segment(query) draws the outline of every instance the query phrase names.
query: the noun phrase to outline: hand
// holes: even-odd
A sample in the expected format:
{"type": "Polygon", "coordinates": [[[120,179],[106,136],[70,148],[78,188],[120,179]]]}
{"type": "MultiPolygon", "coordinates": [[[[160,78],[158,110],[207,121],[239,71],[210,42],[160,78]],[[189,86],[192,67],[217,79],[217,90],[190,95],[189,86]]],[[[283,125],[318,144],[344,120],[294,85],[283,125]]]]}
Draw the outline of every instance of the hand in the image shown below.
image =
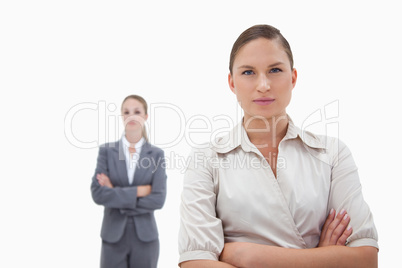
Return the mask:
{"type": "Polygon", "coordinates": [[[137,186],[137,197],[144,197],[150,194],[152,190],[152,189],[151,185],[140,185],[142,186],[137,186]]]}
{"type": "Polygon", "coordinates": [[[350,217],[345,210],[341,210],[341,211],[335,218],[335,210],[331,208],[331,211],[327,218],[327,219],[323,226],[318,247],[323,247],[333,245],[340,245],[345,246],[346,240],[352,233],[352,227],[347,228],[350,221],[350,217]]]}
{"type": "Polygon", "coordinates": [[[97,177],[98,182],[101,186],[105,186],[111,188],[113,188],[114,187],[111,182],[108,176],[102,173],[99,174],[98,173],[96,179],[97,177]]]}

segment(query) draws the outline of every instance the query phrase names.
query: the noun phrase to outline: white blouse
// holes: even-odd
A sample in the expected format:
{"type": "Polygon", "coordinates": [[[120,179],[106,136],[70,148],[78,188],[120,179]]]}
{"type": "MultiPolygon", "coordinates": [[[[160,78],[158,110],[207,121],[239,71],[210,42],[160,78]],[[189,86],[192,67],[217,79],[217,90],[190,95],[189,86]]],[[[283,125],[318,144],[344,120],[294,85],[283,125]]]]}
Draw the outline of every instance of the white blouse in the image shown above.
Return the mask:
{"type": "Polygon", "coordinates": [[[290,119],[287,133],[278,146],[277,176],[276,179],[268,163],[257,148],[251,143],[241,122],[228,135],[201,149],[193,149],[190,155],[190,163],[185,173],[181,207],[181,224],[179,234],[179,262],[198,259],[218,260],[225,242],[250,242],[289,248],[312,248],[318,246],[321,229],[332,207],[338,212],[344,208],[350,217],[353,233],[347,240],[347,246],[372,246],[378,248],[378,237],[371,212],[363,197],[357,169],[349,149],[339,139],[316,135],[299,130],[290,119]]]}
{"type": "Polygon", "coordinates": [[[129,184],[131,185],[132,184],[134,180],[134,176],[138,160],[139,160],[140,155],[142,147],[142,146],[145,141],[144,137],[143,137],[134,145],[135,149],[135,150],[134,154],[129,152],[130,144],[126,138],[124,133],[122,139],[124,146],[124,151],[126,166],[129,184]]]}

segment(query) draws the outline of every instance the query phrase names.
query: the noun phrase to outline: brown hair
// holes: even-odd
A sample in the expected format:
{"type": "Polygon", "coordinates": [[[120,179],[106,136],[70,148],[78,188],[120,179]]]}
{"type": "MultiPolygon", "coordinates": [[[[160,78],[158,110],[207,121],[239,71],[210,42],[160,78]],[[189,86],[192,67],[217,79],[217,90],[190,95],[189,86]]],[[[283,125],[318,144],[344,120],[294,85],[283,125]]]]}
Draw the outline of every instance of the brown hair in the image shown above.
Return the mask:
{"type": "MultiPolygon", "coordinates": [[[[138,101],[143,105],[145,112],[146,116],[148,114],[147,109],[148,111],[148,107],[147,103],[144,98],[138,95],[128,95],[123,101],[121,105],[121,110],[123,109],[123,105],[126,100],[130,99],[134,99],[138,101]]],[[[144,124],[143,129],[143,133],[142,131],[143,137],[144,137],[146,141],[148,141],[147,132],[144,124]]]]}
{"type": "Polygon", "coordinates": [[[249,28],[242,33],[237,39],[233,45],[230,56],[229,67],[230,73],[232,73],[233,65],[236,56],[241,47],[242,47],[249,42],[256,39],[260,38],[264,38],[270,40],[278,40],[283,47],[289,59],[290,63],[291,69],[293,69],[293,55],[289,44],[287,40],[283,36],[278,29],[272,26],[268,25],[256,25],[249,28]]]}

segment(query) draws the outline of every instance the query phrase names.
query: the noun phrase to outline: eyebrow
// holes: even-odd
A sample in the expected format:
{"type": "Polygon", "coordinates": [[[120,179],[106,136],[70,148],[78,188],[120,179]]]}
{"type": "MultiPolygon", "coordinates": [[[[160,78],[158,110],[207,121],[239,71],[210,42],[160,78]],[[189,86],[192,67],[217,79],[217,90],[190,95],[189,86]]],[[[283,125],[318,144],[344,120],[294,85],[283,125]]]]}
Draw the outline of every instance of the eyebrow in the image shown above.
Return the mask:
{"type": "MultiPolygon", "coordinates": [[[[250,65],[241,65],[243,66],[239,66],[238,69],[254,69],[254,67],[250,65]]],[[[270,68],[280,65],[285,64],[282,62],[278,62],[274,63],[268,66],[268,68],[270,68]]]]}

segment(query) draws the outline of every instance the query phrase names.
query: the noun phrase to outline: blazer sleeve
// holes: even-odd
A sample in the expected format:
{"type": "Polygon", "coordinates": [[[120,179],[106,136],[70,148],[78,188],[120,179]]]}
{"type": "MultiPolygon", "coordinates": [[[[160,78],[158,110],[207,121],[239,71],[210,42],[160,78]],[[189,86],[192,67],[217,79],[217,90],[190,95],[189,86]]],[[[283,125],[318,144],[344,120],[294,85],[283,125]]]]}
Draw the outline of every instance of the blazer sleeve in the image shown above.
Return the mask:
{"type": "Polygon", "coordinates": [[[92,177],[91,190],[93,200],[96,204],[111,208],[126,209],[135,209],[137,204],[137,187],[117,187],[111,188],[100,185],[96,178],[96,174],[103,173],[109,176],[107,150],[109,149],[105,146],[101,146],[99,149],[99,152],[97,160],[97,164],[94,176],[92,177]]]}
{"type": "Polygon", "coordinates": [[[136,208],[140,210],[153,210],[160,209],[163,207],[166,197],[166,186],[167,182],[166,167],[164,153],[161,149],[158,153],[154,158],[155,162],[155,166],[153,167],[152,174],[152,189],[151,193],[147,196],[139,198],[138,199],[136,204],[136,208]]]}

